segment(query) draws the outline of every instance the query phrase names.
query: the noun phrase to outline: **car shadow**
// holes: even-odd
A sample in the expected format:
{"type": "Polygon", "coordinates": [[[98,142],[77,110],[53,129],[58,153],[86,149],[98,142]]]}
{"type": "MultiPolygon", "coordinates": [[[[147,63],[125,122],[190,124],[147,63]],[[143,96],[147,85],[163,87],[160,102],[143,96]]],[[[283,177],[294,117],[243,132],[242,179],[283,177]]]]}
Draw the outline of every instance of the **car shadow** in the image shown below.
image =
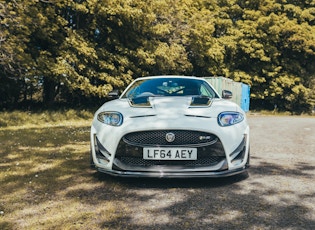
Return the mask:
{"type": "Polygon", "coordinates": [[[241,182],[249,177],[249,172],[240,173],[242,174],[227,177],[217,178],[147,178],[121,177],[117,177],[98,172],[96,172],[92,175],[99,180],[108,183],[118,183],[126,187],[131,188],[161,188],[165,189],[174,188],[211,188],[227,186],[241,182]]]}

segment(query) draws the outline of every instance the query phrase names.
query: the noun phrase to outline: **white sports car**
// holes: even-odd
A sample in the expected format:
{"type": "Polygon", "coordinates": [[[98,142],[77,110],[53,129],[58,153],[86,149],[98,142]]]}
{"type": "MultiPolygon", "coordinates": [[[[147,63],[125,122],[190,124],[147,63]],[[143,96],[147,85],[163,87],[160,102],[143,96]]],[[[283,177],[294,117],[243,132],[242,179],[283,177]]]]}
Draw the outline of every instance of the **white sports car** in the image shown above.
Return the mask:
{"type": "Polygon", "coordinates": [[[147,177],[221,177],[234,175],[244,172],[249,165],[249,128],[244,111],[236,104],[226,99],[231,97],[232,93],[224,90],[221,97],[207,81],[201,78],[181,76],[156,76],[150,77],[138,78],[129,85],[119,97],[118,91],[110,93],[117,98],[107,102],[100,107],[95,114],[91,128],[91,165],[99,171],[105,173],[118,176],[147,177]]]}

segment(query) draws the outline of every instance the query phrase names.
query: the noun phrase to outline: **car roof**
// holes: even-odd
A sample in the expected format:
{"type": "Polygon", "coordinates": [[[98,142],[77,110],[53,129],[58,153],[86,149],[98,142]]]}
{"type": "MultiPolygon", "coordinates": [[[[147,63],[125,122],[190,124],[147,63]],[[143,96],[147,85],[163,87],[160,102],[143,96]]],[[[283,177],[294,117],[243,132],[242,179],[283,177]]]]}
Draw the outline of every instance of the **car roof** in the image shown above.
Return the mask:
{"type": "Polygon", "coordinates": [[[194,79],[203,79],[195,76],[176,75],[157,75],[159,76],[154,76],[140,77],[135,79],[136,81],[139,80],[151,79],[162,78],[160,79],[165,78],[179,78],[194,79]]]}

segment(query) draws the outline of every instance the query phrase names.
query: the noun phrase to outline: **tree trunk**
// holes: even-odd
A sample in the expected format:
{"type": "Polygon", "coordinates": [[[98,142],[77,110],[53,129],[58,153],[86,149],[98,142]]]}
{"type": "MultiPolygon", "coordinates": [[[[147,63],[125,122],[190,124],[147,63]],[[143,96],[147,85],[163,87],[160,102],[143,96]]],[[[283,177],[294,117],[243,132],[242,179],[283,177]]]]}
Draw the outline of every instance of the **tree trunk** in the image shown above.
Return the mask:
{"type": "Polygon", "coordinates": [[[56,83],[54,81],[47,77],[44,77],[43,88],[43,101],[45,105],[52,105],[54,103],[55,99],[55,89],[56,83]]]}

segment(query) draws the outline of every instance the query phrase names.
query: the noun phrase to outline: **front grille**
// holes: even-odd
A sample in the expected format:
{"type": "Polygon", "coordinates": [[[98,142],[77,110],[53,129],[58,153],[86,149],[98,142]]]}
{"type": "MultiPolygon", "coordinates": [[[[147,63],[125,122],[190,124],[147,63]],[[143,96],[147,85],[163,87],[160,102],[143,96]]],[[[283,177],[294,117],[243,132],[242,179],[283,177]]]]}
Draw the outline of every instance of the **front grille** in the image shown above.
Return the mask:
{"type": "Polygon", "coordinates": [[[213,134],[195,131],[175,130],[160,130],[156,131],[150,131],[131,133],[124,136],[119,143],[116,153],[113,167],[122,171],[125,168],[140,167],[144,168],[154,166],[165,166],[169,168],[181,166],[186,167],[192,167],[196,168],[201,167],[213,166],[223,161],[226,157],[222,144],[218,137],[213,134]],[[160,146],[176,147],[178,146],[193,147],[197,148],[197,160],[182,160],[178,161],[174,160],[143,160],[143,146],[159,147],[160,146]],[[165,140],[165,135],[170,132],[174,133],[176,137],[174,141],[170,143],[165,140]]]}
{"type": "Polygon", "coordinates": [[[206,145],[214,142],[218,139],[215,135],[204,132],[197,131],[177,130],[157,130],[153,131],[134,132],[128,134],[123,137],[124,142],[133,145],[146,146],[144,145],[169,146],[183,146],[202,145],[206,145]],[[169,132],[175,135],[175,140],[171,142],[166,141],[166,136],[169,132]]]}
{"type": "Polygon", "coordinates": [[[162,166],[174,166],[195,167],[199,167],[210,166],[215,165],[222,161],[226,157],[218,156],[211,156],[207,158],[203,158],[195,160],[183,160],[179,161],[171,160],[146,160],[142,158],[138,157],[119,157],[115,158],[117,159],[122,163],[131,167],[137,167],[141,166],[141,167],[162,166]]]}

